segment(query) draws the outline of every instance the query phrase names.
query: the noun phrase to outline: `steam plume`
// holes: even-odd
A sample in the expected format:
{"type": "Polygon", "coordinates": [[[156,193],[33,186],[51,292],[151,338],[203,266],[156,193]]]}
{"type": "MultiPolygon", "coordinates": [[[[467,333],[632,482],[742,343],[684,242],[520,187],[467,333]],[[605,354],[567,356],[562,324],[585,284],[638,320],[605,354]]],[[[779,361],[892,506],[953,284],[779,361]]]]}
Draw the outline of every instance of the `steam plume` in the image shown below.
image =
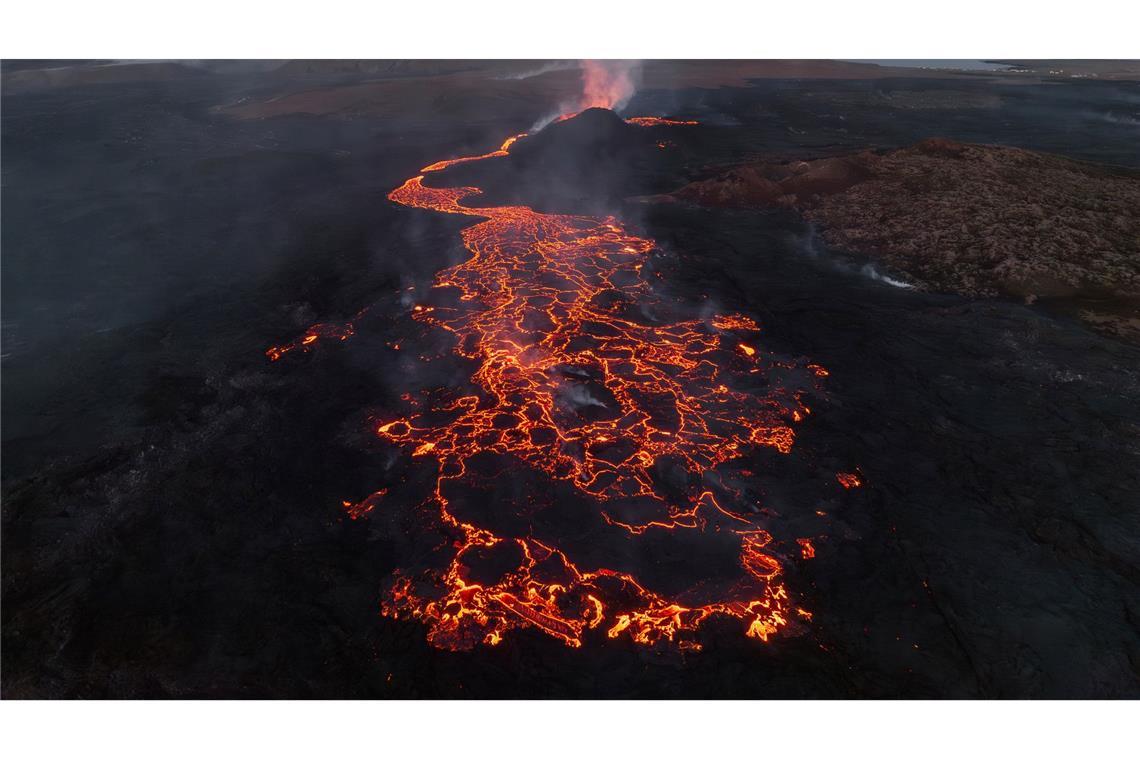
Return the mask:
{"type": "Polygon", "coordinates": [[[618,110],[624,107],[635,93],[640,66],[640,61],[628,60],[582,60],[579,64],[582,76],[582,92],[575,101],[563,101],[556,110],[538,119],[529,131],[536,132],[554,121],[570,117],[588,108],[599,107],[618,110]]]}
{"type": "Polygon", "coordinates": [[[582,64],[583,91],[579,110],[595,107],[601,107],[616,110],[626,106],[636,89],[635,77],[640,61],[616,60],[597,61],[593,60],[584,60],[582,64]]]}

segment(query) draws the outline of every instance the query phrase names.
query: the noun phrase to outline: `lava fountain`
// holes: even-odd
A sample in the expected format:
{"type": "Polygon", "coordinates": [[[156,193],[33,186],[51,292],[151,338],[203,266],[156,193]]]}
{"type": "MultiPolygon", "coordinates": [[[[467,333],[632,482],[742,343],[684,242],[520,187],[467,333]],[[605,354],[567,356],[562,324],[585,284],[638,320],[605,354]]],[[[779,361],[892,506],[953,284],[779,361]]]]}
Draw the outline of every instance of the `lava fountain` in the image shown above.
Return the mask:
{"type": "Polygon", "coordinates": [[[638,61],[601,61],[587,60],[582,62],[582,70],[583,86],[578,111],[597,107],[615,110],[623,108],[634,94],[636,87],[634,79],[637,71],[638,61]]]}

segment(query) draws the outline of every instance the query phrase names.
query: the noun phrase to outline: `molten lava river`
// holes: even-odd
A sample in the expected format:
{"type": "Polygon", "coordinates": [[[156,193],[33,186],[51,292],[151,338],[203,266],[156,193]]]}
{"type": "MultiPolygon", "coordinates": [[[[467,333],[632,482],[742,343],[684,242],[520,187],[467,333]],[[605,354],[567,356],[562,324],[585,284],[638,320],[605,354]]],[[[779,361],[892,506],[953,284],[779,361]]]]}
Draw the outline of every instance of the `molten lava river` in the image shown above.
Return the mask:
{"type": "MultiPolygon", "coordinates": [[[[470,207],[462,202],[482,192],[477,187],[431,187],[424,178],[454,165],[503,157],[525,134],[510,138],[495,152],[433,163],[390,193],[389,200],[404,206],[479,219],[461,233],[470,258],[437,274],[433,287],[454,295],[451,301],[414,305],[412,318],[454,336],[454,351],[475,369],[465,390],[440,389],[420,399],[405,393],[406,410],[375,421],[374,434],[434,468],[419,508],[422,520],[445,537],[429,570],[397,573],[383,595],[382,615],[423,622],[430,643],[451,650],[498,644],[515,629],[535,629],[572,647],[628,636],[636,644],[697,650],[701,626],[716,618],[761,641],[811,614],[792,602],[783,582],[783,557],[815,555],[808,538],[781,549],[760,523],[765,513],[720,466],[766,447],[785,456],[793,448],[795,425],[811,413],[804,400],[828,372],[818,365],[778,360],[758,348],[759,326],[747,316],[731,313],[672,319],[678,307],[663,303],[642,272],[656,248],[654,241],[631,234],[617,219],[540,213],[526,206],[470,207]],[[538,499],[534,495],[491,499],[480,511],[462,508],[488,460],[508,463],[491,480],[507,481],[522,468],[554,488],[578,494],[571,502],[587,506],[569,524],[591,525],[594,532],[538,530],[529,520],[538,499]],[[642,570],[657,566],[654,537],[683,534],[712,549],[675,552],[669,561],[696,564],[697,581],[683,586],[650,582],[642,570]],[[509,515],[507,520],[484,519],[494,513],[509,515]],[[602,555],[595,534],[605,535],[602,555]]],[[[293,343],[268,349],[271,360],[326,339],[345,340],[353,334],[353,321],[316,325],[293,343]]],[[[388,488],[345,506],[354,518],[369,513],[384,501],[388,488]]],[[[639,126],[688,124],[643,117],[629,120],[639,126]]]]}

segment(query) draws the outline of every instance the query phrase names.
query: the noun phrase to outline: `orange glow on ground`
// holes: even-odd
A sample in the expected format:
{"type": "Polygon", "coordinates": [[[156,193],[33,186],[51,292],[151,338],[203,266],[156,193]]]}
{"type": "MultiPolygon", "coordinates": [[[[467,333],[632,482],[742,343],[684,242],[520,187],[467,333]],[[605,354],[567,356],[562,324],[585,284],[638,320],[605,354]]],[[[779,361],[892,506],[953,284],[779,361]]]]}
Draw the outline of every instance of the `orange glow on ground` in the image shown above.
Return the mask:
{"type": "Polygon", "coordinates": [[[801,557],[804,559],[811,559],[815,557],[816,551],[812,542],[809,538],[799,538],[797,541],[801,548],[801,557]]]}
{"type": "Polygon", "coordinates": [[[676,120],[659,117],[632,117],[626,119],[627,123],[638,126],[693,126],[698,124],[698,121],[676,120]]]}
{"type": "Polygon", "coordinates": [[[286,354],[298,349],[303,352],[307,352],[322,339],[331,339],[341,341],[346,340],[355,333],[355,320],[362,316],[358,314],[354,319],[341,323],[319,323],[312,326],[301,336],[295,340],[279,346],[272,346],[265,351],[266,356],[272,361],[276,361],[286,354]]]}
{"type": "MultiPolygon", "coordinates": [[[[430,187],[424,177],[457,164],[507,155],[518,134],[491,153],[436,162],[391,192],[388,199],[406,207],[471,217],[477,221],[460,233],[470,258],[437,274],[434,286],[457,294],[459,308],[415,305],[411,318],[454,335],[456,354],[473,363],[472,392],[377,422],[374,435],[438,465],[434,488],[424,503],[453,538],[446,568],[414,576],[400,573],[381,604],[382,615],[422,621],[432,644],[454,650],[497,645],[514,629],[532,628],[577,648],[592,630],[611,639],[625,637],[638,644],[699,650],[696,632],[713,615],[736,619],[744,635],[764,641],[784,628],[793,614],[810,621],[811,614],[791,604],[771,535],[757,525],[755,513],[734,502],[739,493],[712,482],[681,495],[663,492],[653,468],[664,460],[699,483],[722,464],[764,447],[787,455],[795,442],[793,426],[810,413],[797,392],[772,384],[759,391],[740,390],[746,378],[769,371],[758,348],[739,342],[745,335],[755,344],[760,328],[749,316],[727,313],[710,319],[648,324],[635,320],[620,305],[658,302],[642,272],[656,243],[629,232],[617,219],[539,213],[526,206],[471,208],[460,202],[481,192],[477,187],[430,187]],[[718,598],[687,604],[651,589],[633,574],[603,567],[582,568],[564,550],[529,535],[503,535],[454,514],[449,492],[463,481],[473,458],[487,454],[510,457],[582,493],[609,527],[632,542],[652,531],[699,531],[732,537],[741,578],[718,598]],[[472,578],[472,561],[492,553],[510,558],[492,580],[472,578]],[[585,397],[607,413],[584,416],[573,406],[585,397]],[[636,519],[616,510],[632,501],[643,507],[636,519]]],[[[297,342],[266,351],[272,359],[307,343],[309,336],[346,338],[353,330],[317,325],[297,342]]],[[[344,504],[353,519],[370,512],[386,493],[382,490],[359,504],[344,504]]],[[[642,116],[627,121],[642,126],[689,123],[642,116]]],[[[827,374],[819,365],[798,365],[813,382],[827,374]]],[[[801,538],[802,556],[815,549],[801,538]]]]}

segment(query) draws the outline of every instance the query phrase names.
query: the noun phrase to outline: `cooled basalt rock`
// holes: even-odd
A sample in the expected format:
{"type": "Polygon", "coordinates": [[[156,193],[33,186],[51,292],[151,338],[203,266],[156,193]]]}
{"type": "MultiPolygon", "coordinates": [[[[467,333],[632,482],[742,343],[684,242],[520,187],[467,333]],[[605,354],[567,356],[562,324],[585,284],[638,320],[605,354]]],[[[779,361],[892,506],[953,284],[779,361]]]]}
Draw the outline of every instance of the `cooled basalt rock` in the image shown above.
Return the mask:
{"type": "Polygon", "coordinates": [[[808,220],[818,223],[827,243],[872,257],[901,272],[916,286],[976,297],[1002,296],[1028,300],[1047,299],[1074,312],[1092,326],[1125,337],[1140,338],[1140,176],[1132,170],[1084,163],[1016,148],[965,144],[935,137],[882,155],[873,152],[787,164],[751,164],[681,188],[671,197],[711,206],[779,206],[799,209],[808,220]]]}
{"type": "Polygon", "coordinates": [[[841,192],[873,176],[873,166],[882,158],[868,151],[847,157],[838,157],[788,163],[758,163],[734,168],[712,178],[691,183],[673,193],[673,197],[706,205],[733,207],[744,207],[758,205],[775,205],[789,207],[801,207],[818,203],[818,197],[841,192]]]}
{"type": "Polygon", "coordinates": [[[552,123],[512,148],[510,156],[517,161],[528,165],[563,164],[569,156],[578,161],[612,159],[624,153],[644,146],[645,140],[639,128],[628,124],[612,110],[601,108],[589,108],[570,118],[552,123]]]}

